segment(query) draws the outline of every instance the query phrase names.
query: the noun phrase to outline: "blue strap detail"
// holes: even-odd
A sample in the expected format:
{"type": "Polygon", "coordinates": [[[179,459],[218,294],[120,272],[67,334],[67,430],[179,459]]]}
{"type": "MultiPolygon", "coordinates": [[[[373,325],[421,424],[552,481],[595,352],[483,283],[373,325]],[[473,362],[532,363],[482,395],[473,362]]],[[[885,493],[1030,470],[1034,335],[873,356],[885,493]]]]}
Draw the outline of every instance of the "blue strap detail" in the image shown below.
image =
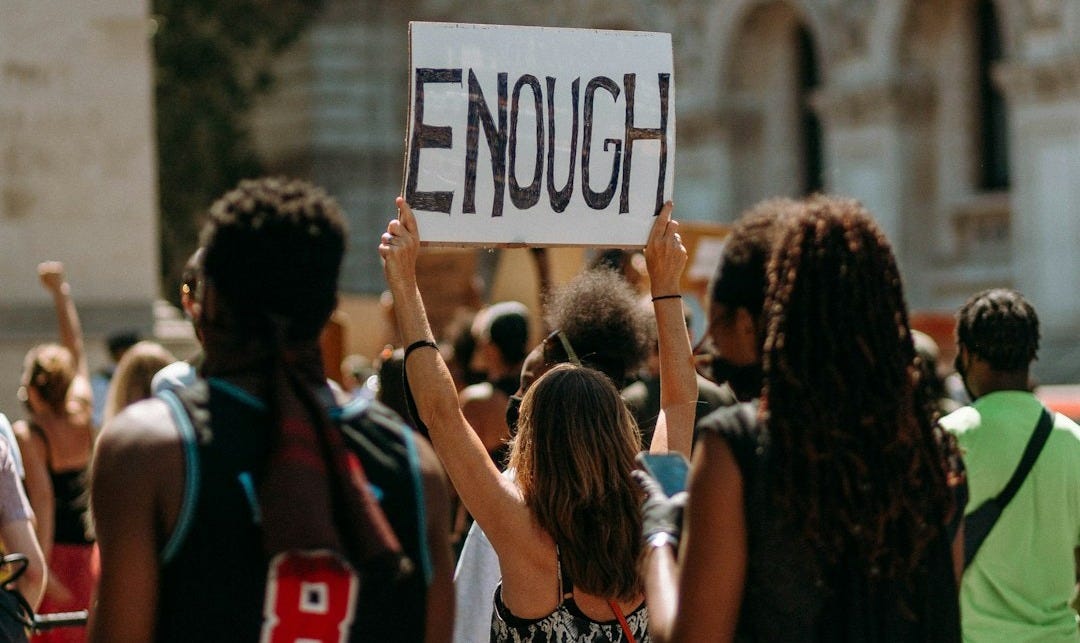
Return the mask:
{"type": "Polygon", "coordinates": [[[253,521],[255,525],[261,525],[262,519],[261,504],[260,504],[251,473],[243,470],[237,477],[240,484],[243,490],[251,511],[253,521]]]}
{"type": "Polygon", "coordinates": [[[210,386],[215,388],[256,409],[263,412],[267,411],[267,406],[261,399],[228,381],[217,378],[209,378],[208,382],[210,386]]]}
{"type": "Polygon", "coordinates": [[[343,405],[332,407],[329,411],[330,418],[336,421],[347,421],[356,417],[365,411],[372,401],[366,398],[354,397],[343,405]]]}
{"type": "Polygon", "coordinates": [[[430,586],[433,578],[433,565],[427,537],[426,528],[428,520],[426,514],[425,496],[421,471],[419,453],[411,429],[401,425],[400,430],[406,445],[416,501],[416,507],[418,519],[418,544],[420,555],[420,563],[424,576],[426,585],[430,586]]]}
{"type": "Polygon", "coordinates": [[[161,553],[162,564],[167,564],[174,558],[183,544],[192,525],[199,494],[200,482],[200,463],[195,430],[187,413],[179,399],[173,391],[165,390],[156,395],[168,405],[172,414],[180,434],[184,456],[185,474],[182,501],[176,524],[173,531],[161,553]]]}

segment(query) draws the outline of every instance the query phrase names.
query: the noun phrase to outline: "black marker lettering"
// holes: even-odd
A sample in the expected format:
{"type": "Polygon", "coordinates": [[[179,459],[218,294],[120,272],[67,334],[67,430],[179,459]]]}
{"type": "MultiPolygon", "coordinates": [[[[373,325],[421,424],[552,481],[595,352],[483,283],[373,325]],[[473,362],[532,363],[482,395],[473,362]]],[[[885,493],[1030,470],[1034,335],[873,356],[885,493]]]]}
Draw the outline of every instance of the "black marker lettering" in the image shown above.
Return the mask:
{"type": "Polygon", "coordinates": [[[606,89],[616,101],[619,97],[620,89],[614,81],[606,77],[596,77],[589,81],[585,90],[584,103],[584,127],[582,149],[582,190],[587,206],[597,210],[603,210],[608,206],[616,191],[619,170],[622,141],[615,139],[605,139],[604,144],[604,151],[608,151],[609,147],[613,144],[615,148],[613,158],[612,176],[607,189],[602,192],[593,192],[590,187],[590,166],[593,105],[595,92],[599,88],[606,89]]]}
{"type": "Polygon", "coordinates": [[[663,203],[667,158],[667,129],[670,74],[660,73],[658,77],[660,104],[660,126],[656,128],[640,128],[634,126],[634,107],[636,78],[636,74],[624,74],[624,85],[626,89],[625,149],[619,212],[628,213],[629,187],[634,142],[638,140],[660,140],[659,172],[655,213],[659,213],[663,203]]]}
{"type": "Polygon", "coordinates": [[[505,180],[507,133],[507,72],[499,73],[497,77],[497,92],[498,126],[494,121],[474,72],[470,68],[468,76],[469,100],[467,127],[465,188],[463,203],[463,212],[475,213],[475,191],[477,164],[479,128],[482,123],[490,155],[494,185],[492,216],[497,217],[502,215],[505,186],[505,180]]]}
{"type": "Polygon", "coordinates": [[[509,138],[509,191],[511,200],[518,209],[528,209],[538,202],[542,183],[544,126],[540,83],[535,76],[527,74],[520,77],[513,88],[512,95],[509,138]],[[518,109],[521,89],[526,85],[530,86],[534,101],[536,146],[533,180],[526,189],[520,188],[516,175],[518,109]]]}
{"type": "Polygon", "coordinates": [[[556,212],[564,212],[572,196],[577,154],[579,115],[578,99],[579,95],[580,79],[575,79],[571,85],[572,120],[569,156],[569,168],[566,184],[560,189],[556,189],[554,183],[554,170],[555,148],[554,96],[556,79],[552,77],[546,77],[547,91],[548,148],[547,159],[547,189],[552,209],[556,212]]]}
{"type": "Polygon", "coordinates": [[[424,93],[426,83],[461,83],[461,69],[443,69],[417,68],[415,75],[413,130],[410,142],[408,176],[406,184],[405,199],[414,209],[428,211],[450,213],[453,199],[453,191],[417,191],[420,154],[421,148],[433,148],[448,149],[452,147],[452,128],[448,126],[431,126],[423,123],[424,93]]]}

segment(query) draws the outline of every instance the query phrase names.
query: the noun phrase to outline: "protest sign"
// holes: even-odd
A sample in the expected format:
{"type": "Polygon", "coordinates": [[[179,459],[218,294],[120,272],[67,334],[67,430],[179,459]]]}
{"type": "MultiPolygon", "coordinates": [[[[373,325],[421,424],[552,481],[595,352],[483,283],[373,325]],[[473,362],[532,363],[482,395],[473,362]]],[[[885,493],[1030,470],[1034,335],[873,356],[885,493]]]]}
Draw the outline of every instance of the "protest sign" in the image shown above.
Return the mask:
{"type": "Polygon", "coordinates": [[[674,179],[675,117],[670,34],[618,31],[416,22],[410,24],[410,91],[403,194],[415,211],[424,242],[440,244],[497,246],[642,246],[661,203],[671,198],[674,179]]]}

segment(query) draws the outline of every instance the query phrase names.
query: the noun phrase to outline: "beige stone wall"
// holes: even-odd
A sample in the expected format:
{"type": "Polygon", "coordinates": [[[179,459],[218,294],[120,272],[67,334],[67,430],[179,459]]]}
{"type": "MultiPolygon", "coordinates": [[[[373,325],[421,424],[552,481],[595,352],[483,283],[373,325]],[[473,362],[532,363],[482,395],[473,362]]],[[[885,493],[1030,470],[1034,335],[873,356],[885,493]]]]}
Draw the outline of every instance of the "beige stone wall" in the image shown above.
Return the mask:
{"type": "Polygon", "coordinates": [[[14,393],[22,356],[31,344],[56,337],[50,302],[38,283],[34,266],[44,259],[64,260],[83,316],[93,365],[102,364],[101,339],[106,332],[125,326],[151,331],[151,303],[158,293],[156,162],[152,113],[153,99],[151,37],[153,28],[146,0],[104,0],[93,2],[4,0],[0,20],[0,408],[16,411],[14,393]]]}

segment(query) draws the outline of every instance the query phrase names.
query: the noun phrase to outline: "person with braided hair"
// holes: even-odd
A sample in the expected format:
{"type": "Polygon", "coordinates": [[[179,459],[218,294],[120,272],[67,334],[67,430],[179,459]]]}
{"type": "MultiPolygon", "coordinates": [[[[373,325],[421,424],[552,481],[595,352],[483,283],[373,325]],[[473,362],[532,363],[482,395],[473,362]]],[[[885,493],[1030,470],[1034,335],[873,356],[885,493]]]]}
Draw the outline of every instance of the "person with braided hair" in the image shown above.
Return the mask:
{"type": "MultiPolygon", "coordinates": [[[[1029,472],[984,539],[964,573],[961,585],[961,615],[965,641],[1079,641],[1075,611],[1069,604],[1077,578],[1074,551],[1080,544],[1080,427],[1062,414],[1047,415],[1049,433],[1029,472]]],[[[959,309],[956,320],[957,368],[973,402],[940,420],[947,430],[956,435],[964,454],[971,494],[967,515],[1005,489],[1038,425],[1045,408],[1030,390],[1030,367],[1039,349],[1039,319],[1033,306],[1016,290],[997,288],[976,293],[959,309]]]]}
{"type": "MultiPolygon", "coordinates": [[[[955,447],[932,421],[932,400],[923,398],[899,272],[887,239],[863,207],[852,200],[817,195],[797,205],[794,212],[779,221],[766,271],[768,285],[762,308],[762,389],[759,401],[716,411],[709,419],[694,452],[688,492],[669,499],[648,480],[643,529],[650,542],[643,561],[653,641],[959,641],[957,585],[959,550],[953,518],[963,506],[956,496],[963,483],[955,447]],[[682,505],[687,516],[680,534],[682,505]]],[[[715,320],[708,332],[718,336],[715,320]]]]}
{"type": "Polygon", "coordinates": [[[202,235],[203,255],[194,315],[205,353],[195,384],[130,405],[103,428],[93,465],[91,499],[103,566],[98,598],[89,620],[92,641],[446,641],[452,617],[452,559],[448,539],[448,497],[442,470],[429,446],[412,434],[395,414],[374,401],[336,399],[326,380],[317,338],[336,305],[337,282],[346,239],[342,212],[324,191],[308,183],[279,177],[245,181],[213,203],[202,235]]]}

